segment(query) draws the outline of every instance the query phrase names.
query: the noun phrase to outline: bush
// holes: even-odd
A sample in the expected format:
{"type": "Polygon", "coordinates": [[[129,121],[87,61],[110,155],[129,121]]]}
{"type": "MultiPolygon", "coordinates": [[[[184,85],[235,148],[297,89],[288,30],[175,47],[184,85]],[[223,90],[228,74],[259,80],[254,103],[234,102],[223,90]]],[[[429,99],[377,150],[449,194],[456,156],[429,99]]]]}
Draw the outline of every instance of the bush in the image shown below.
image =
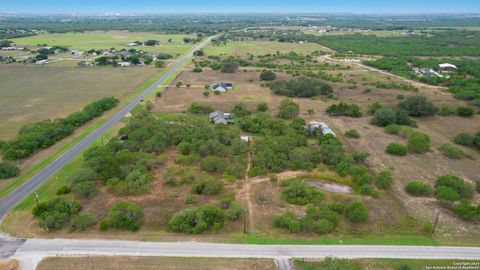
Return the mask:
{"type": "Polygon", "coordinates": [[[203,69],[199,67],[196,67],[192,69],[192,72],[196,73],[200,73],[204,70],[203,69]]]}
{"type": "Polygon", "coordinates": [[[464,153],[463,150],[449,143],[446,143],[440,146],[440,150],[443,154],[445,156],[451,159],[460,159],[464,157],[464,153]]]}
{"type": "Polygon", "coordinates": [[[432,102],[428,101],[426,97],[420,96],[409,96],[403,101],[398,104],[398,107],[408,112],[408,115],[418,117],[426,116],[430,116],[434,115],[438,112],[438,108],[435,107],[432,102]]]}
{"type": "Polygon", "coordinates": [[[453,114],[454,113],[450,107],[446,106],[442,106],[440,109],[440,110],[438,114],[441,116],[448,116],[453,114]]]}
{"type": "Polygon", "coordinates": [[[214,178],[206,177],[194,183],[192,187],[192,192],[196,194],[214,195],[219,194],[223,191],[223,182],[220,180],[214,178]]]}
{"type": "Polygon", "coordinates": [[[76,194],[84,198],[91,198],[95,196],[99,191],[94,181],[85,181],[74,184],[72,187],[72,191],[76,194]]]}
{"type": "Polygon", "coordinates": [[[16,165],[11,162],[7,161],[1,161],[0,164],[0,179],[6,179],[18,176],[20,172],[20,170],[16,165]]]}
{"type": "Polygon", "coordinates": [[[269,107],[267,103],[261,103],[257,104],[256,108],[257,112],[264,112],[268,111],[269,107]]]}
{"type": "Polygon", "coordinates": [[[245,208],[244,208],[239,204],[235,202],[233,202],[227,210],[225,214],[228,220],[236,220],[243,216],[246,212],[245,208]]]}
{"type": "Polygon", "coordinates": [[[467,146],[473,146],[474,136],[471,135],[467,133],[460,133],[454,138],[454,142],[457,144],[467,146]]]}
{"type": "Polygon", "coordinates": [[[239,66],[239,63],[234,61],[231,61],[223,63],[223,66],[221,70],[224,73],[235,73],[239,66]]]}
{"type": "Polygon", "coordinates": [[[284,99],[281,103],[279,108],[278,117],[281,118],[288,119],[292,119],[297,117],[299,113],[299,105],[291,100],[289,99],[284,99]]]}
{"type": "Polygon", "coordinates": [[[432,193],[432,188],[427,184],[422,182],[416,181],[410,181],[405,188],[405,191],[411,195],[416,196],[423,196],[427,197],[431,195],[432,193]]]}
{"type": "Polygon", "coordinates": [[[401,126],[396,124],[390,124],[388,125],[384,128],[384,131],[389,134],[398,134],[401,128],[401,126]]]}
{"type": "Polygon", "coordinates": [[[276,216],[274,220],[274,226],[278,227],[279,228],[284,228],[289,230],[289,232],[294,233],[298,232],[301,230],[301,226],[300,222],[296,220],[292,212],[288,212],[284,214],[276,216]]]}
{"type": "Polygon", "coordinates": [[[155,68],[161,68],[165,67],[166,64],[165,61],[160,60],[156,60],[154,66],[155,64],[155,68]]]}
{"type": "Polygon", "coordinates": [[[70,220],[70,218],[80,212],[81,208],[80,202],[75,200],[69,201],[62,197],[56,197],[56,198],[45,202],[41,202],[31,210],[33,215],[39,218],[38,226],[42,228],[46,228],[49,232],[50,231],[61,229],[64,224],[70,220]]]}
{"type": "Polygon", "coordinates": [[[362,112],[360,110],[359,106],[355,104],[349,104],[342,102],[341,103],[332,105],[327,108],[326,111],[329,115],[337,116],[340,115],[353,117],[358,118],[362,116],[362,112]]]}
{"type": "Polygon", "coordinates": [[[391,143],[387,146],[386,151],[387,153],[393,155],[401,156],[405,156],[407,153],[407,148],[403,145],[395,143],[391,143]]]}
{"type": "Polygon", "coordinates": [[[212,228],[219,229],[223,227],[225,219],[225,216],[221,209],[211,205],[203,205],[203,206],[188,208],[180,212],[174,214],[168,223],[169,227],[174,231],[192,234],[196,234],[204,232],[204,231],[212,228]]]}
{"type": "Polygon", "coordinates": [[[444,175],[439,177],[438,176],[435,186],[437,188],[437,192],[439,187],[447,187],[452,189],[462,198],[470,199],[473,195],[473,189],[471,185],[466,182],[461,178],[457,176],[451,175],[444,175]]]}
{"type": "Polygon", "coordinates": [[[264,81],[272,81],[276,79],[276,75],[273,71],[265,70],[263,71],[262,71],[260,75],[260,79],[264,81]]]}
{"type": "Polygon", "coordinates": [[[379,173],[376,178],[376,183],[377,187],[383,189],[387,189],[391,187],[394,181],[392,174],[389,170],[384,170],[379,173]]]}
{"type": "Polygon", "coordinates": [[[194,102],[194,103],[191,104],[188,109],[188,112],[194,114],[208,114],[214,111],[215,110],[211,107],[212,106],[199,104],[194,102]]]}
{"type": "Polygon", "coordinates": [[[62,195],[69,194],[71,190],[68,186],[62,186],[58,188],[56,192],[57,197],[58,195],[62,195]]]}
{"type": "Polygon", "coordinates": [[[109,226],[108,223],[108,221],[104,220],[102,220],[99,225],[100,226],[100,230],[103,231],[107,230],[109,226]]]}
{"type": "Polygon", "coordinates": [[[423,133],[417,132],[415,132],[410,135],[408,142],[408,146],[407,147],[410,152],[417,153],[423,153],[429,151],[430,147],[430,140],[429,136],[423,133]]]}
{"type": "Polygon", "coordinates": [[[232,112],[235,116],[242,117],[250,115],[251,113],[247,108],[244,103],[236,103],[233,108],[232,112]]]}
{"type": "Polygon", "coordinates": [[[463,117],[472,117],[475,112],[473,108],[464,106],[459,106],[456,112],[458,116],[463,117]]]}
{"type": "Polygon", "coordinates": [[[75,230],[84,231],[91,227],[95,224],[96,218],[96,217],[94,214],[86,213],[85,214],[81,214],[74,218],[71,226],[71,230],[75,230]]]}
{"type": "Polygon", "coordinates": [[[305,205],[309,203],[318,202],[323,201],[323,193],[316,188],[309,185],[303,181],[298,179],[290,179],[282,181],[282,184],[284,187],[282,191],[282,199],[289,203],[299,205],[305,205]]]}
{"type": "Polygon", "coordinates": [[[370,184],[364,184],[360,186],[360,194],[373,197],[374,198],[378,198],[380,194],[379,193],[378,191],[373,188],[370,184]]]}
{"type": "Polygon", "coordinates": [[[345,131],[345,136],[349,138],[360,138],[360,135],[357,130],[353,129],[348,130],[346,133],[345,131]]]}
{"type": "Polygon", "coordinates": [[[201,166],[202,170],[209,172],[221,172],[225,169],[227,165],[226,161],[222,158],[217,156],[211,156],[204,158],[201,162],[201,166]]]}
{"type": "Polygon", "coordinates": [[[465,220],[470,221],[474,220],[478,218],[480,214],[480,208],[477,207],[471,204],[468,200],[464,199],[459,205],[453,208],[454,213],[455,213],[460,217],[465,220]]]}
{"type": "Polygon", "coordinates": [[[382,107],[375,111],[375,112],[371,121],[371,124],[384,127],[390,125],[390,124],[409,125],[411,124],[411,120],[409,119],[406,111],[401,109],[397,109],[395,110],[391,108],[387,107],[382,107]]]}
{"type": "Polygon", "coordinates": [[[445,186],[439,186],[435,188],[437,189],[436,190],[435,194],[438,200],[442,201],[451,202],[457,201],[461,199],[460,195],[452,188],[445,186]]]}
{"type": "Polygon", "coordinates": [[[111,209],[108,214],[108,225],[113,228],[124,230],[136,231],[140,228],[143,223],[144,214],[142,209],[135,203],[127,201],[119,201],[111,209]]]}
{"type": "Polygon", "coordinates": [[[367,220],[369,215],[368,210],[362,201],[354,201],[347,205],[347,206],[345,210],[346,216],[350,222],[362,222],[367,220]]]}

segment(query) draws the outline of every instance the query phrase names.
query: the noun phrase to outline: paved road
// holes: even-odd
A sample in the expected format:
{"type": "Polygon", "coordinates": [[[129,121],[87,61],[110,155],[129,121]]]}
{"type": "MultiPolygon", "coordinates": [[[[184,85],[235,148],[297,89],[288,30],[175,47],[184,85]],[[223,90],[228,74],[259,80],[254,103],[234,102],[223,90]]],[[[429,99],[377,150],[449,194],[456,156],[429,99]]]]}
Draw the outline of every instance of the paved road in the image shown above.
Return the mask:
{"type": "Polygon", "coordinates": [[[329,256],[351,258],[385,258],[438,259],[480,259],[480,248],[464,247],[438,247],[416,246],[397,246],[319,245],[255,245],[200,243],[192,242],[149,242],[106,240],[82,240],[60,239],[29,239],[19,247],[13,257],[19,260],[23,269],[33,269],[42,258],[63,255],[84,255],[92,256],[96,255],[117,256],[163,256],[186,257],[217,257],[240,258],[268,258],[275,259],[280,269],[291,269],[289,258],[323,258],[329,256]]]}
{"type": "Polygon", "coordinates": [[[184,64],[193,53],[195,51],[207,44],[211,39],[211,37],[194,48],[184,57],[177,62],[172,68],[137,97],[129,104],[123,108],[109,119],[107,122],[85,138],[72,148],[39,172],[22,185],[0,201],[0,220],[14,207],[34,191],[42,184],[59,170],[66,164],[79,154],[88,146],[105,132],[112,127],[118,122],[140,102],[144,98],[165,82],[165,80],[184,64]]]}

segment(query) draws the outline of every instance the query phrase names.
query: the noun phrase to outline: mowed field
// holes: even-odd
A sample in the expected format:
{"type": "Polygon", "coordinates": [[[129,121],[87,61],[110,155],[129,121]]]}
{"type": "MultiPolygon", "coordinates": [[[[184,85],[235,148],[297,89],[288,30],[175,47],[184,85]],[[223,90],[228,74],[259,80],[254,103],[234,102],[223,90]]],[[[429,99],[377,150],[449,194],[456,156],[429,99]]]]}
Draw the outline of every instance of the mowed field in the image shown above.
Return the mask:
{"type": "Polygon", "coordinates": [[[251,53],[255,55],[262,55],[270,53],[271,54],[278,52],[287,53],[293,51],[297,53],[301,53],[305,54],[313,52],[319,50],[329,52],[331,50],[321,45],[313,43],[304,43],[306,44],[284,42],[264,41],[254,41],[250,40],[248,41],[237,41],[229,42],[225,45],[213,45],[206,48],[205,51],[207,55],[218,55],[222,54],[231,55],[247,55],[247,53],[251,53]]]}
{"type": "Polygon", "coordinates": [[[113,47],[117,49],[129,49],[131,48],[159,53],[180,54],[192,46],[183,42],[183,38],[188,37],[193,39],[194,35],[174,34],[163,34],[136,32],[120,31],[91,31],[93,32],[75,33],[51,33],[13,39],[11,40],[19,46],[33,46],[46,44],[49,46],[66,46],[72,49],[82,50],[99,49],[109,49],[113,47]],[[156,40],[160,41],[160,45],[154,46],[141,46],[129,47],[125,45],[131,42],[138,41],[144,42],[148,40],[156,40]],[[167,41],[171,38],[171,42],[167,41]]]}
{"type": "Polygon", "coordinates": [[[85,269],[98,270],[114,270],[118,269],[131,270],[152,270],[156,269],[175,270],[266,270],[271,270],[278,269],[272,260],[262,259],[239,259],[217,258],[185,258],[163,257],[130,257],[118,256],[116,257],[55,257],[47,258],[40,262],[36,270],[81,270],[85,269]]]}
{"type": "Polygon", "coordinates": [[[80,110],[87,104],[107,96],[114,96],[122,100],[132,94],[138,86],[155,74],[158,70],[148,67],[116,68],[88,68],[22,65],[3,65],[0,69],[0,140],[14,139],[21,125],[37,121],[62,117],[80,110]]]}

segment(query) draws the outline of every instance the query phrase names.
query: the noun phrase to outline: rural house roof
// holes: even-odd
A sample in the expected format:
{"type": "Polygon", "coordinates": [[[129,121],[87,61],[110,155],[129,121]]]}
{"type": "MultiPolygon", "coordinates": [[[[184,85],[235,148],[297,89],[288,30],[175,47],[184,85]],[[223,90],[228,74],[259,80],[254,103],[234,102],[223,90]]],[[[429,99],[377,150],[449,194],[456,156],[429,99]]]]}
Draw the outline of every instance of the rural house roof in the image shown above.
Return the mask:
{"type": "Polygon", "coordinates": [[[210,121],[216,124],[229,124],[234,123],[234,121],[231,117],[231,115],[232,114],[223,112],[223,111],[218,110],[209,114],[210,121]]]}

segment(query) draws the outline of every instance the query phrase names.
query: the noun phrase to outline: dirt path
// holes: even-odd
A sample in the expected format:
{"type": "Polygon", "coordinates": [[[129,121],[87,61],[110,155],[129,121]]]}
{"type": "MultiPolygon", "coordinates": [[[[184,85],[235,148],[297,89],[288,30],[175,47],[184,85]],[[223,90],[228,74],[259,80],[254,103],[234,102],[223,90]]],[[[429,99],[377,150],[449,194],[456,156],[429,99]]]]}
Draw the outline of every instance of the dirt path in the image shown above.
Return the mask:
{"type": "Polygon", "coordinates": [[[252,153],[250,150],[253,145],[254,142],[251,136],[250,138],[249,144],[249,150],[247,156],[247,167],[244,179],[244,186],[245,198],[247,202],[247,209],[246,230],[248,232],[254,232],[255,228],[254,223],[254,215],[253,210],[254,208],[252,204],[251,188],[250,190],[251,185],[249,177],[249,172],[251,168],[253,159],[252,158],[252,153]]]}
{"type": "Polygon", "coordinates": [[[321,57],[325,59],[325,60],[336,63],[337,64],[347,64],[353,67],[357,68],[357,70],[362,71],[369,71],[378,73],[392,77],[393,77],[399,80],[419,88],[428,88],[436,90],[443,91],[447,90],[447,88],[445,87],[439,86],[435,86],[424,83],[409,79],[403,77],[386,71],[365,65],[361,63],[341,60],[335,59],[330,56],[332,55],[326,55],[321,57]]]}

